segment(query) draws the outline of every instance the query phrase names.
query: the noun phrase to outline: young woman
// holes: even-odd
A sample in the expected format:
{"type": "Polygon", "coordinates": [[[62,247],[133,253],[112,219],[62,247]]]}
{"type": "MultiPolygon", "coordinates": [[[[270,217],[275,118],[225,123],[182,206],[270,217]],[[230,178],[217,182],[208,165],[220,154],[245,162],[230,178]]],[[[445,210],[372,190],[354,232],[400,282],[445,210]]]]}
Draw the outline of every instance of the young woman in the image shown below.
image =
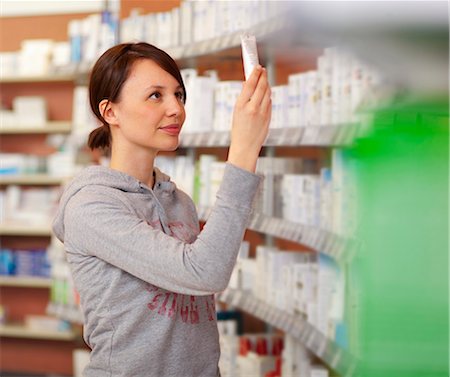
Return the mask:
{"type": "Polygon", "coordinates": [[[208,220],[201,233],[194,204],[169,178],[153,165],[158,151],[174,151],[179,143],[179,133],[185,119],[185,89],[177,64],[163,51],[147,43],[119,44],[105,52],[97,61],[92,71],[89,88],[91,109],[102,124],[90,134],[89,143],[90,148],[110,147],[111,159],[109,167],[95,166],[87,167],[65,189],[53,226],[54,232],[64,244],[84,316],[84,339],[92,350],[89,364],[83,374],[88,377],[118,376],[137,377],[209,377],[218,376],[219,344],[215,309],[214,294],[223,291],[228,283],[251,210],[252,203],[260,180],[254,173],[257,158],[268,131],[271,114],[271,94],[265,70],[259,65],[245,83],[235,106],[228,157],[223,181],[208,220]]]}

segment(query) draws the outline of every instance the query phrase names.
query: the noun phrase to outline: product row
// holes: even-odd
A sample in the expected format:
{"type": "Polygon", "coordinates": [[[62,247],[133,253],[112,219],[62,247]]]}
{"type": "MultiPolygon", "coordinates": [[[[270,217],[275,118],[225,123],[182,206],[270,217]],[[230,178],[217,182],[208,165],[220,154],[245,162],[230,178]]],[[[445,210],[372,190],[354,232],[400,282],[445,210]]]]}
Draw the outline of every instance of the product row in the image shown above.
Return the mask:
{"type": "MultiPolygon", "coordinates": [[[[318,59],[318,69],[289,75],[287,84],[272,86],[272,110],[271,129],[347,125],[365,121],[369,114],[365,111],[387,99],[388,93],[382,92],[381,77],[376,71],[360,61],[349,53],[335,48],[328,48],[318,59]]],[[[183,134],[217,131],[230,131],[235,103],[242,89],[242,81],[220,81],[217,71],[209,71],[207,75],[199,75],[196,69],[182,69],[181,72],[187,93],[187,98],[185,106],[186,118],[183,128],[183,134]]],[[[88,91],[86,86],[75,87],[73,107],[74,134],[86,135],[96,124],[89,109],[88,91]]]]}
{"type": "Polygon", "coordinates": [[[73,153],[71,154],[65,151],[57,151],[47,156],[16,153],[0,153],[0,158],[1,162],[0,167],[0,177],[23,176],[40,175],[47,175],[53,177],[69,177],[74,174],[75,168],[73,153]]]}
{"type": "MultiPolygon", "coordinates": [[[[355,188],[350,167],[344,166],[341,149],[333,149],[331,156],[331,168],[319,168],[315,160],[295,158],[269,157],[260,157],[257,162],[256,173],[264,177],[254,203],[255,212],[261,213],[270,217],[281,218],[296,223],[325,230],[346,237],[351,237],[355,225],[356,203],[351,199],[355,197],[355,188]]],[[[222,180],[226,163],[220,160],[214,155],[202,154],[196,162],[188,156],[180,156],[174,157],[158,156],[154,163],[163,171],[170,175],[177,186],[191,196],[199,208],[209,207],[213,205],[222,180]]]]}
{"type": "Polygon", "coordinates": [[[0,251],[0,275],[20,277],[50,277],[51,266],[46,249],[16,249],[2,248],[0,251]]]}
{"type": "Polygon", "coordinates": [[[347,348],[347,326],[345,322],[345,274],[341,267],[329,257],[320,253],[310,253],[281,250],[275,247],[257,246],[255,258],[249,258],[245,254],[245,248],[242,247],[228,287],[250,294],[257,299],[290,315],[299,315],[329,339],[334,341],[342,347],[347,348]]]}
{"type": "Polygon", "coordinates": [[[50,39],[24,39],[19,51],[1,53],[3,77],[28,76],[44,76],[56,71],[73,72],[75,68],[81,68],[87,72],[98,57],[106,50],[119,42],[146,41],[164,49],[170,47],[185,45],[247,29],[272,17],[276,16],[280,9],[276,2],[258,1],[234,2],[196,1],[183,1],[180,6],[174,8],[170,11],[145,14],[139,14],[139,10],[132,11],[130,17],[126,18],[119,22],[117,13],[106,10],[83,18],[70,21],[68,25],[68,40],[60,43],[50,39]]]}
{"type": "MultiPolygon", "coordinates": [[[[331,155],[331,167],[319,167],[317,160],[296,158],[270,157],[260,157],[257,162],[256,173],[264,177],[261,183],[254,202],[254,212],[271,218],[283,219],[289,222],[329,232],[345,237],[351,238],[354,230],[357,204],[354,199],[356,195],[351,168],[343,165],[342,150],[333,148],[331,155]]],[[[223,178],[226,162],[220,161],[216,155],[202,154],[196,162],[191,156],[157,156],[154,163],[160,170],[169,175],[179,188],[192,197],[199,210],[212,207],[223,178]]],[[[30,224],[49,223],[54,213],[60,192],[59,187],[28,187],[8,184],[0,193],[0,201],[3,207],[1,222],[22,221],[30,224]]],[[[10,154],[3,154],[0,176],[11,176],[21,174],[47,173],[52,176],[71,177],[82,167],[75,165],[75,154],[69,150],[54,153],[45,159],[37,156],[10,154]]]]}
{"type": "Polygon", "coordinates": [[[327,377],[330,375],[329,370],[318,361],[307,349],[304,345],[287,334],[283,335],[262,333],[251,333],[239,335],[233,332],[234,320],[218,321],[220,338],[221,354],[219,365],[222,376],[228,377],[327,377]]]}
{"type": "MultiPolygon", "coordinates": [[[[367,111],[373,107],[388,99],[389,95],[381,76],[376,70],[364,63],[348,52],[335,48],[327,48],[317,61],[317,69],[304,72],[300,72],[289,75],[287,85],[272,85],[272,115],[270,128],[274,129],[281,128],[307,127],[339,125],[363,122],[368,115],[367,111]]],[[[190,132],[226,131],[231,129],[234,106],[242,88],[242,81],[220,81],[216,72],[210,70],[206,76],[200,76],[195,69],[182,69],[182,74],[187,93],[185,131],[190,132]]]]}
{"type": "Polygon", "coordinates": [[[41,226],[49,224],[55,212],[59,198],[60,190],[58,187],[41,188],[35,187],[24,187],[13,185],[8,185],[6,189],[0,192],[0,205],[2,208],[0,219],[0,224],[7,223],[19,223],[28,226],[41,226]]]}
{"type": "Polygon", "coordinates": [[[286,9],[279,3],[258,0],[246,1],[189,1],[182,1],[180,7],[173,8],[171,11],[145,14],[139,14],[139,10],[131,13],[130,17],[123,19],[120,24],[120,42],[139,41],[146,41],[154,44],[161,48],[187,45],[193,43],[242,31],[276,16],[286,9]]]}
{"type": "Polygon", "coordinates": [[[40,96],[18,96],[13,98],[11,110],[0,108],[0,116],[2,120],[2,127],[8,128],[9,127],[16,127],[45,126],[48,120],[48,116],[47,103],[44,97],[40,96]]]}

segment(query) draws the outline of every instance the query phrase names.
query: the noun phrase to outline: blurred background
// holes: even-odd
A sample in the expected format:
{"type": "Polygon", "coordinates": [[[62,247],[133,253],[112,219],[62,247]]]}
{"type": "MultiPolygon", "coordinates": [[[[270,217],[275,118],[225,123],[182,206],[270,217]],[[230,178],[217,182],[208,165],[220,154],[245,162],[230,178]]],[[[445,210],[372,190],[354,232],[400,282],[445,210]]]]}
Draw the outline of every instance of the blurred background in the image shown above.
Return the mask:
{"type": "Polygon", "coordinates": [[[160,154],[155,164],[195,200],[203,226],[221,181],[226,158],[233,107],[244,79],[240,38],[243,33],[256,35],[260,63],[267,68],[272,88],[272,119],[269,133],[257,164],[257,173],[264,176],[229,287],[216,298],[221,347],[220,369],[224,377],[324,377],[328,376],[395,377],[449,377],[448,185],[449,129],[448,97],[449,77],[449,17],[447,1],[225,1],[150,0],[60,1],[2,0],[0,23],[0,376],[80,376],[90,352],[82,337],[82,315],[62,246],[51,233],[51,222],[63,187],[78,171],[91,164],[108,164],[108,154],[86,149],[87,134],[98,125],[89,111],[87,86],[91,67],[103,51],[120,42],[146,41],[167,51],[179,64],[187,90],[187,116],[177,152],[160,154]]]}

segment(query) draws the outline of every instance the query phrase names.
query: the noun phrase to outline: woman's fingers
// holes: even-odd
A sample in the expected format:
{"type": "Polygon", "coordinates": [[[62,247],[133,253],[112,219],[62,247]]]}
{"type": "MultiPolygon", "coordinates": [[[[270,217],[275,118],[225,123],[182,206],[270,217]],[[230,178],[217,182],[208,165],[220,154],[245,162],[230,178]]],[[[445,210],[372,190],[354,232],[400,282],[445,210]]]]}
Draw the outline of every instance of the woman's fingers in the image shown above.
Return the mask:
{"type": "Polygon", "coordinates": [[[262,100],[261,103],[261,111],[264,115],[265,114],[269,111],[271,112],[272,108],[271,94],[271,90],[269,86],[267,86],[262,100]]]}
{"type": "Polygon", "coordinates": [[[259,107],[264,97],[266,91],[268,87],[267,73],[265,69],[263,69],[262,73],[259,78],[258,82],[253,94],[252,95],[250,100],[250,104],[256,107],[259,107]]]}
{"type": "Polygon", "coordinates": [[[250,100],[254,93],[258,83],[260,77],[263,71],[261,66],[259,65],[255,67],[255,68],[247,81],[245,82],[244,83],[242,91],[239,97],[238,96],[237,104],[242,106],[244,105],[250,100]]]}

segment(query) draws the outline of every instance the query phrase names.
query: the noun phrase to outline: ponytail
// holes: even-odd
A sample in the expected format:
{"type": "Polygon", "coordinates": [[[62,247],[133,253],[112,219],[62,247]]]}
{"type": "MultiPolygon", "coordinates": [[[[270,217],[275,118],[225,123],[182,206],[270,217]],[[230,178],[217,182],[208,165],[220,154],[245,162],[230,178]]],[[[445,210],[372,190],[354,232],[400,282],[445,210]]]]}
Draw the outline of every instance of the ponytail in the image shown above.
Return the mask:
{"type": "Polygon", "coordinates": [[[111,132],[109,126],[104,123],[102,126],[95,129],[89,134],[88,145],[91,150],[97,149],[106,149],[110,148],[111,144],[111,132]]]}

